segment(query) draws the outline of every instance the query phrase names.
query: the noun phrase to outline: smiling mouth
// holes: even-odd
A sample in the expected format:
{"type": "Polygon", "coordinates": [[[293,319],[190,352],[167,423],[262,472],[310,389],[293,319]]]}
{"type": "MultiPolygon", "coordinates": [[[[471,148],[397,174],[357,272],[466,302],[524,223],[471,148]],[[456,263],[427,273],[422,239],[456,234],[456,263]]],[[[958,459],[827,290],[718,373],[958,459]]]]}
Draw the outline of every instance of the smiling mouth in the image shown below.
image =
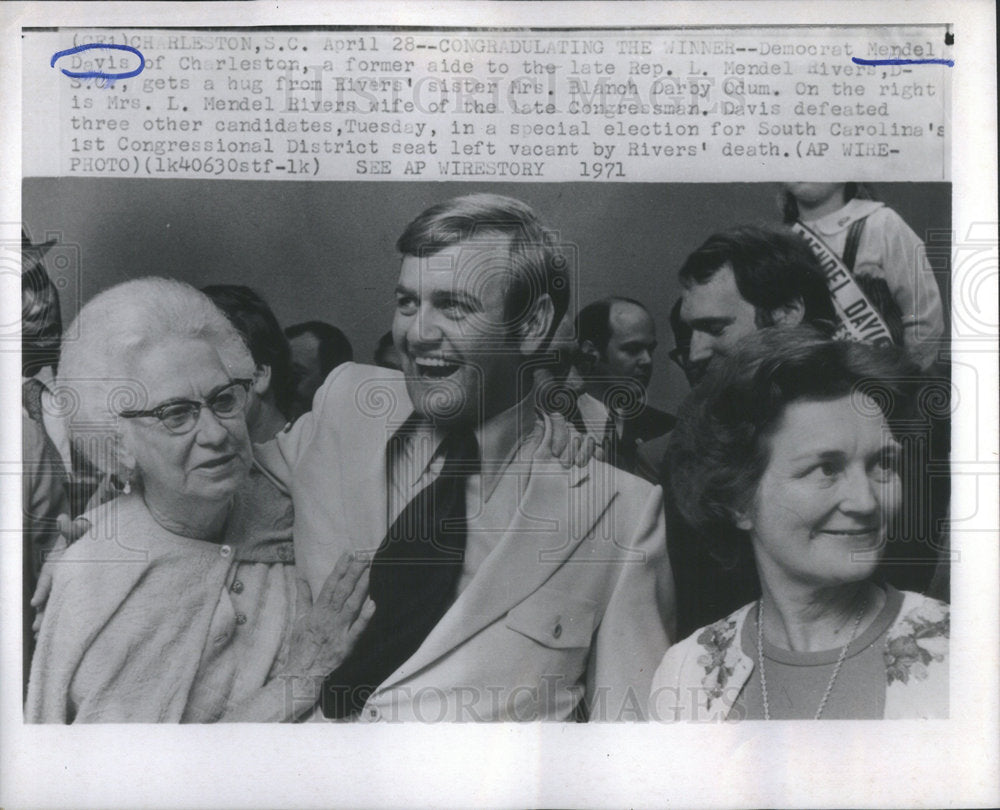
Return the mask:
{"type": "Polygon", "coordinates": [[[414,364],[420,378],[439,379],[446,378],[457,372],[461,364],[446,358],[429,357],[413,358],[414,364]]]}
{"type": "Polygon", "coordinates": [[[216,469],[225,466],[231,462],[236,458],[237,455],[231,454],[225,456],[214,458],[197,465],[202,469],[216,469]]]}
{"type": "Polygon", "coordinates": [[[826,529],[816,532],[822,534],[841,536],[866,536],[878,532],[879,526],[871,526],[862,528],[850,529],[826,529]]]}

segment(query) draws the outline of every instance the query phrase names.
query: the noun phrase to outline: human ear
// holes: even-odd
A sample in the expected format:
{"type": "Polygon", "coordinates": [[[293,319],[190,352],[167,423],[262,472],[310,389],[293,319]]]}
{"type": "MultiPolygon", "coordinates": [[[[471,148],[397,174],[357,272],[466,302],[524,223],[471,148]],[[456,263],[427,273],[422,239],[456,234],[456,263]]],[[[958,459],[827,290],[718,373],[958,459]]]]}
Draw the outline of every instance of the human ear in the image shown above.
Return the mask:
{"type": "Polygon", "coordinates": [[[130,478],[134,473],[137,466],[137,461],[132,449],[132,438],[128,429],[118,433],[116,438],[115,449],[115,456],[114,461],[117,465],[119,477],[126,479],[130,478]]]}
{"type": "Polygon", "coordinates": [[[257,365],[252,385],[252,389],[260,398],[266,394],[270,387],[272,372],[270,365],[264,364],[257,365]]]}
{"type": "Polygon", "coordinates": [[[582,364],[588,369],[593,369],[601,359],[601,353],[594,343],[590,339],[585,339],[580,345],[578,354],[582,364]]]}
{"type": "Polygon", "coordinates": [[[754,508],[752,503],[742,507],[735,505],[730,505],[725,508],[729,515],[730,521],[734,527],[745,532],[750,532],[753,528],[753,514],[754,508]]]}
{"type": "Polygon", "coordinates": [[[524,319],[518,328],[520,335],[523,355],[532,355],[539,351],[550,333],[554,317],[554,306],[550,296],[546,294],[540,297],[535,303],[530,314],[524,319]]]}
{"type": "Polygon", "coordinates": [[[776,326],[797,326],[802,322],[805,314],[804,303],[801,297],[796,297],[790,301],[769,311],[772,324],[776,326]]]}

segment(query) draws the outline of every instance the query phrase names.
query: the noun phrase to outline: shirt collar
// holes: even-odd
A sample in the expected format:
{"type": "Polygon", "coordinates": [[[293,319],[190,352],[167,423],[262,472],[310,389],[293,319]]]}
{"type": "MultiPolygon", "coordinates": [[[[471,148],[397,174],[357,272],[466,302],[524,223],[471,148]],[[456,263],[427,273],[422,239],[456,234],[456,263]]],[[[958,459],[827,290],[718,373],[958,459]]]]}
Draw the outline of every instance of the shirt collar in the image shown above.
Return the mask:
{"type": "Polygon", "coordinates": [[[577,401],[577,406],[582,420],[589,432],[599,434],[603,431],[610,413],[605,405],[597,398],[587,393],[580,395],[577,401]]]}
{"type": "Polygon", "coordinates": [[[813,221],[804,222],[809,228],[825,236],[832,236],[850,227],[853,222],[866,217],[879,208],[883,207],[884,203],[878,201],[859,199],[855,198],[849,201],[839,209],[813,221]]]}
{"type": "Polygon", "coordinates": [[[534,428],[536,420],[533,395],[529,392],[521,401],[490,418],[474,431],[476,436],[485,468],[497,465],[502,469],[509,462],[515,451],[534,428]]]}
{"type": "MultiPolygon", "coordinates": [[[[515,405],[493,416],[473,431],[480,449],[484,479],[492,479],[500,475],[509,464],[518,448],[531,433],[537,422],[532,392],[515,405]]],[[[446,430],[432,423],[421,415],[414,413],[393,433],[393,438],[428,437],[435,450],[428,458],[422,473],[426,472],[440,457],[442,443],[446,435],[446,430]]]]}

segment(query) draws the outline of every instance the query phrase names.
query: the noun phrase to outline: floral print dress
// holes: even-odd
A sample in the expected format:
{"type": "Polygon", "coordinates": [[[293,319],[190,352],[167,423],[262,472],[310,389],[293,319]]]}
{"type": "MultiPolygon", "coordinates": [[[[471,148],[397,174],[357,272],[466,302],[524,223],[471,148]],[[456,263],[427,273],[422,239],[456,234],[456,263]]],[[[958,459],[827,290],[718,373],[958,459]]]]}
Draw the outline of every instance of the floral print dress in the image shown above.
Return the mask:
{"type": "MultiPolygon", "coordinates": [[[[665,721],[681,720],[706,722],[726,720],[755,666],[753,660],[743,652],[739,641],[746,618],[757,603],[753,602],[721,620],[699,630],[667,651],[654,677],[650,698],[649,714],[652,720],[665,721]]],[[[926,718],[948,718],[948,706],[950,611],[948,604],[916,593],[904,592],[899,613],[885,635],[883,658],[885,665],[885,719],[926,718]]]]}

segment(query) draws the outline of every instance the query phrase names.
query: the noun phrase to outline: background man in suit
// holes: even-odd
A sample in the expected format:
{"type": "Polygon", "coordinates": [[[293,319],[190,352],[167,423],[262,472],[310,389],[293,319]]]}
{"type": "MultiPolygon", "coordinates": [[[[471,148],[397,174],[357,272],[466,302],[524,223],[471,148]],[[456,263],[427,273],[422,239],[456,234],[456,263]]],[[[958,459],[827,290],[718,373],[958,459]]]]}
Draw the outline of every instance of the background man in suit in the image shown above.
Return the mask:
{"type": "Polygon", "coordinates": [[[657,346],[654,321],[648,310],[638,301],[622,297],[610,297],[589,304],[580,311],[576,320],[578,348],[578,369],[584,381],[585,392],[577,399],[577,411],[572,420],[580,431],[588,432],[604,443],[607,460],[618,468],[641,475],[638,463],[638,450],[643,443],[667,433],[674,424],[674,417],[649,405],[646,399],[653,368],[653,355],[657,346]]]}
{"type": "Polygon", "coordinates": [[[343,331],[329,323],[314,320],[291,325],[284,330],[291,349],[293,375],[295,382],[295,395],[292,409],[294,418],[312,407],[313,396],[329,373],[340,364],[353,360],[353,347],[343,331]]]}
{"type": "Polygon", "coordinates": [[[396,244],[403,257],[397,287],[393,333],[404,373],[347,363],[332,373],[318,393],[313,410],[261,451],[261,460],[290,488],[295,508],[296,561],[315,594],[344,549],[371,556],[375,616],[349,659],[327,678],[322,709],[331,718],[438,720],[641,719],[653,669],[668,641],[666,628],[673,623],[672,577],[666,560],[661,491],[631,476],[617,476],[599,460],[567,471],[548,451],[544,421],[537,416],[533,369],[549,361],[543,353],[569,300],[569,270],[551,235],[523,202],[494,195],[471,195],[430,207],[410,223],[396,244]]]}
{"type": "Polygon", "coordinates": [[[269,440],[286,425],[291,417],[296,393],[289,342],[269,305],[252,289],[243,285],[220,284],[203,287],[201,291],[208,295],[244,338],[251,352],[256,368],[247,415],[247,422],[252,442],[259,443],[269,440]]]}

